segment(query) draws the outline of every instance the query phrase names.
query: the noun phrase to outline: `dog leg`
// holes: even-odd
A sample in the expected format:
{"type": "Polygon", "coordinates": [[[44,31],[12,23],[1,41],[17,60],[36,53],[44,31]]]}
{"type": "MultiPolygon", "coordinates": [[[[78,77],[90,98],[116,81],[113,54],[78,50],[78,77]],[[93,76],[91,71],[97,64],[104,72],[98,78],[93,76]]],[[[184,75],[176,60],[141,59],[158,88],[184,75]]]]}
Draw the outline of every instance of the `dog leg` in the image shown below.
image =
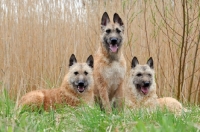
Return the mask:
{"type": "Polygon", "coordinates": [[[97,86],[99,93],[100,98],[104,109],[105,109],[106,113],[111,113],[112,111],[109,99],[108,90],[108,86],[101,76],[98,76],[100,77],[96,80],[99,82],[102,82],[98,84],[100,85],[97,86]]]}
{"type": "Polygon", "coordinates": [[[115,96],[116,100],[116,108],[120,111],[124,110],[123,109],[124,103],[124,94],[123,85],[123,81],[119,84],[119,88],[118,86],[115,96]]]}

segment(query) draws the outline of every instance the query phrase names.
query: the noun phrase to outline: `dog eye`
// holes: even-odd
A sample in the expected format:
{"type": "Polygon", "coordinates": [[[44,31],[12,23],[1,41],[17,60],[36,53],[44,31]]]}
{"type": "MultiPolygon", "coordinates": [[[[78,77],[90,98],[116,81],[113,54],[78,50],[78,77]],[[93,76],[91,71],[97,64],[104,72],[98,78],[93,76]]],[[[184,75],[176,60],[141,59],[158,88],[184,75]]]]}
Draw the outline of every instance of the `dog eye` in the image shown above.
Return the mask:
{"type": "Polygon", "coordinates": [[[110,33],[111,31],[112,30],[108,29],[107,28],[106,33],[110,33]]]}
{"type": "Polygon", "coordinates": [[[75,76],[76,75],[80,74],[78,72],[74,72],[75,76]]]}
{"type": "Polygon", "coordinates": [[[139,72],[136,76],[140,77],[141,76],[143,75],[140,73],[139,72]]]}
{"type": "Polygon", "coordinates": [[[89,73],[85,71],[84,74],[87,75],[89,73]]]}
{"type": "Polygon", "coordinates": [[[147,75],[150,77],[153,75],[149,74],[147,75]]]}
{"type": "Polygon", "coordinates": [[[119,33],[122,31],[117,28],[116,31],[119,33]]]}

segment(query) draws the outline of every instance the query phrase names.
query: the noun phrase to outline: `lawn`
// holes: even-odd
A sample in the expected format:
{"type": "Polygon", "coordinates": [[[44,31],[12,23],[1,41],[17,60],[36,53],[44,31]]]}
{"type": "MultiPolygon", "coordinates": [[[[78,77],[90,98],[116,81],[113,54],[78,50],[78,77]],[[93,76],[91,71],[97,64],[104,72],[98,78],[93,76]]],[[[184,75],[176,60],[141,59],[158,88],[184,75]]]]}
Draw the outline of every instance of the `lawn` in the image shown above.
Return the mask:
{"type": "Polygon", "coordinates": [[[136,111],[130,110],[126,110],[123,112],[119,112],[115,111],[111,114],[107,114],[100,110],[98,106],[93,107],[93,108],[85,106],[77,108],[73,108],[66,106],[62,108],[55,111],[46,112],[45,111],[39,112],[21,111],[15,107],[16,103],[14,101],[10,100],[5,91],[1,96],[0,105],[0,132],[26,132],[52,132],[71,131],[69,132],[78,131],[82,131],[86,132],[93,131],[97,132],[112,131],[118,131],[151,132],[158,132],[162,131],[167,132],[178,132],[176,131],[185,132],[191,132],[200,130],[200,111],[199,107],[195,106],[191,106],[186,108],[191,112],[184,113],[180,116],[176,116],[169,112],[165,111],[160,111],[158,110],[152,113],[145,111],[140,110],[136,111]]]}
{"type": "Polygon", "coordinates": [[[135,0],[51,0],[0,0],[0,132],[46,132],[79,131],[83,132],[94,131],[117,131],[121,132],[125,131],[130,132],[144,131],[152,132],[159,131],[174,132],[172,131],[188,132],[200,130],[200,108],[196,105],[200,105],[200,0],[135,0]],[[146,64],[147,57],[153,57],[155,67],[156,91],[158,97],[174,97],[180,101],[189,104],[183,105],[190,111],[179,116],[176,116],[166,111],[161,111],[157,110],[152,113],[140,110],[136,111],[130,110],[126,110],[123,112],[114,112],[109,115],[100,110],[98,105],[92,108],[87,107],[71,108],[67,106],[55,111],[45,112],[37,112],[21,111],[16,107],[18,95],[20,97],[26,93],[38,89],[60,87],[63,78],[68,71],[70,54],[75,54],[77,58],[78,62],[84,62],[89,55],[94,55],[101,44],[100,38],[101,32],[101,17],[105,11],[109,14],[111,21],[113,18],[113,14],[118,12],[124,23],[124,28],[125,38],[123,46],[123,53],[125,57],[127,65],[127,74],[124,80],[128,77],[132,58],[136,56],[142,64],[146,64]],[[5,88],[9,94],[2,92],[5,88]]]}

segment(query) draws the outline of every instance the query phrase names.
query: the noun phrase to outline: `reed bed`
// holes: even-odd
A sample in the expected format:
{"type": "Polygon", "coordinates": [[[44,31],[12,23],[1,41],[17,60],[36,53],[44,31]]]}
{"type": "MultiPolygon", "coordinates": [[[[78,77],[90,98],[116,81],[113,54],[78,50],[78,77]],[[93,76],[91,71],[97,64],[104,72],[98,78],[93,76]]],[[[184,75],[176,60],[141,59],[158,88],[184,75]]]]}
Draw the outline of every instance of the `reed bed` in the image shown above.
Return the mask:
{"type": "Polygon", "coordinates": [[[146,63],[147,59],[152,55],[155,65],[157,88],[157,93],[159,97],[166,96],[171,96],[176,98],[185,103],[200,104],[200,53],[199,49],[200,37],[200,1],[196,0],[181,0],[183,1],[167,0],[163,1],[149,0],[142,1],[138,0],[113,0],[108,1],[82,0],[69,1],[61,0],[46,1],[44,0],[23,0],[19,1],[15,0],[1,0],[0,3],[0,83],[0,90],[6,89],[9,93],[10,97],[15,100],[27,92],[35,89],[59,87],[64,75],[68,69],[68,59],[73,52],[77,57],[79,61],[85,61],[88,55],[94,54],[100,44],[100,22],[103,12],[107,11],[110,17],[116,12],[121,16],[125,26],[125,32],[126,38],[124,44],[124,52],[127,62],[127,68],[130,69],[130,64],[133,56],[137,56],[141,64],[146,63]]]}

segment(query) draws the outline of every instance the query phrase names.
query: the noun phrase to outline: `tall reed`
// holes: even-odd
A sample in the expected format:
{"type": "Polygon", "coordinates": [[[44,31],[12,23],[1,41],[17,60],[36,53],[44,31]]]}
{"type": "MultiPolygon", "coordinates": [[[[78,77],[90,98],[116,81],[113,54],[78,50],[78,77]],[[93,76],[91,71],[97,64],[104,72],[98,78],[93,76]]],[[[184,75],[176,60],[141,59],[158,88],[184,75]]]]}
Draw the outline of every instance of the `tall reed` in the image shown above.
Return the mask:
{"type": "Polygon", "coordinates": [[[121,16],[125,24],[125,28],[126,40],[124,44],[124,52],[127,62],[128,69],[130,69],[130,63],[133,56],[138,56],[140,63],[145,63],[149,56],[153,57],[155,64],[157,88],[158,96],[173,96],[184,102],[200,103],[199,89],[200,83],[200,59],[199,42],[198,38],[200,29],[199,23],[200,17],[200,2],[197,0],[181,0],[183,1],[168,0],[164,1],[148,0],[143,1],[135,0],[90,1],[84,0],[67,1],[59,0],[54,1],[36,0],[24,0],[20,1],[14,0],[10,1],[2,0],[0,2],[0,69],[0,89],[7,89],[10,95],[13,99],[31,90],[43,88],[51,88],[59,86],[65,73],[68,69],[68,61],[69,57],[72,53],[76,54],[78,61],[84,61],[89,54],[94,54],[100,43],[100,22],[103,12],[107,11],[110,17],[116,12],[121,16]]]}

